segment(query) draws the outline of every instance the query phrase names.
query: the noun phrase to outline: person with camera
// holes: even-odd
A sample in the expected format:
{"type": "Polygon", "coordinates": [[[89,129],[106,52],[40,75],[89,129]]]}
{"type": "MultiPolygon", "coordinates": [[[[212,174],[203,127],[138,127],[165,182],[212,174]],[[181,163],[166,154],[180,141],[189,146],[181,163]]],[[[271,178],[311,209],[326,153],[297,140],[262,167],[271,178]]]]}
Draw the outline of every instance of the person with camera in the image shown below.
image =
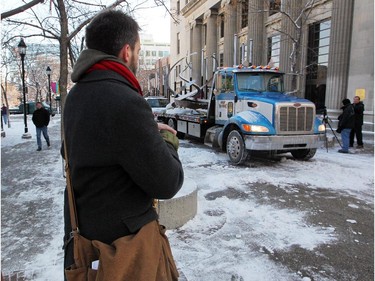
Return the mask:
{"type": "Polygon", "coordinates": [[[338,118],[339,121],[337,129],[337,133],[341,133],[342,145],[342,149],[338,150],[339,153],[349,153],[350,133],[353,128],[354,128],[355,118],[354,108],[349,99],[344,99],[342,102],[343,106],[340,108],[344,111],[343,112],[338,118]]]}

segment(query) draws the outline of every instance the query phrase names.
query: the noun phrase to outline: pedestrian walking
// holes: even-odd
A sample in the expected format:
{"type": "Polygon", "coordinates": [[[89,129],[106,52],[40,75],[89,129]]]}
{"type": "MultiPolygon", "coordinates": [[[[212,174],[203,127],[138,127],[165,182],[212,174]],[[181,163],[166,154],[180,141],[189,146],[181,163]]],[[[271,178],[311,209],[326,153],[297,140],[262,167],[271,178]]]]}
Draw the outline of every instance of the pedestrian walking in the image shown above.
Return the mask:
{"type": "MultiPolygon", "coordinates": [[[[107,10],[97,15],[86,28],[86,49],[82,51],[74,67],[71,77],[75,84],[67,96],[63,114],[64,136],[71,179],[79,222],[80,235],[92,240],[98,240],[109,245],[125,236],[136,235],[149,225],[157,223],[158,215],[153,205],[154,199],[168,199],[173,197],[183,185],[184,174],[177,150],[179,144],[175,130],[164,124],[158,124],[154,119],[151,108],[142,95],[141,87],[135,75],[138,67],[140,47],[139,26],[134,19],[120,11],[107,10]]],[[[75,244],[70,238],[72,231],[69,209],[69,201],[65,190],[64,220],[65,224],[65,252],[64,265],[71,273],[75,264],[73,248],[75,244]]],[[[139,258],[129,265],[124,261],[122,267],[131,266],[132,270],[142,273],[148,272],[149,276],[158,276],[148,267],[139,258]]],[[[144,247],[138,249],[141,256],[145,248],[160,248],[151,237],[144,247]]],[[[157,265],[163,258],[150,256],[147,259],[149,264],[157,265]]],[[[130,259],[136,253],[126,253],[130,259]]],[[[135,278],[128,280],[146,280],[135,278]]]]}
{"type": "Polygon", "coordinates": [[[342,145],[342,149],[338,150],[339,153],[348,153],[349,151],[350,133],[351,131],[354,127],[354,121],[355,123],[354,116],[354,108],[349,99],[344,99],[342,102],[343,106],[341,108],[344,112],[338,117],[339,123],[338,122],[337,133],[341,133],[342,145]]]}
{"type": "Polygon", "coordinates": [[[353,104],[355,116],[355,121],[354,128],[351,130],[350,135],[350,147],[354,147],[354,137],[356,137],[357,143],[357,148],[363,148],[363,143],[362,128],[363,122],[364,110],[365,110],[363,102],[361,101],[359,96],[355,96],[353,99],[353,104]]]}
{"type": "Polygon", "coordinates": [[[8,109],[6,105],[4,104],[2,104],[1,110],[1,114],[4,124],[7,124],[8,120],[8,109]]]}
{"type": "Polygon", "coordinates": [[[48,133],[48,127],[50,119],[50,115],[49,111],[44,108],[41,102],[37,102],[36,105],[36,109],[33,114],[32,119],[33,122],[36,127],[37,141],[37,147],[38,145],[37,151],[41,151],[42,150],[42,146],[41,135],[43,132],[43,136],[46,141],[48,147],[50,147],[50,141],[48,133]]]}

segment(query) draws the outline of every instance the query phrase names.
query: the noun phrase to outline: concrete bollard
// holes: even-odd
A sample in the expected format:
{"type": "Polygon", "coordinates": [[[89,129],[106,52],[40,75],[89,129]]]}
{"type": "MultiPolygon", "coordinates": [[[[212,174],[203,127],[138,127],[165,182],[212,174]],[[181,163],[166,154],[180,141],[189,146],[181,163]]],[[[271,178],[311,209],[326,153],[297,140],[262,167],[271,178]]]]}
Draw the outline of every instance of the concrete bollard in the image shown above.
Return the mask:
{"type": "Polygon", "coordinates": [[[174,198],[167,200],[159,200],[158,206],[159,220],[160,224],[164,225],[168,229],[174,229],[182,226],[196,215],[197,211],[197,187],[196,182],[189,178],[185,178],[184,183],[180,191],[176,194],[174,198]]]}

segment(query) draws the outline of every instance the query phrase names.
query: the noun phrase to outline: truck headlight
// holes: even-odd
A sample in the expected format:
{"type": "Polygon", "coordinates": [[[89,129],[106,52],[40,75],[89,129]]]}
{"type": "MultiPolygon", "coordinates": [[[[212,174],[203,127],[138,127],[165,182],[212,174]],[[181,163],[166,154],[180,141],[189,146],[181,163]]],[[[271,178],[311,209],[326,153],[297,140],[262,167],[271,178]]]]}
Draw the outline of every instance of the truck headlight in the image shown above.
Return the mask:
{"type": "Polygon", "coordinates": [[[242,127],[244,131],[248,132],[252,132],[265,133],[269,132],[269,129],[267,127],[256,125],[243,124],[242,127]]]}
{"type": "Polygon", "coordinates": [[[320,132],[324,132],[325,130],[326,129],[324,124],[320,124],[322,125],[319,125],[318,130],[320,132]]]}

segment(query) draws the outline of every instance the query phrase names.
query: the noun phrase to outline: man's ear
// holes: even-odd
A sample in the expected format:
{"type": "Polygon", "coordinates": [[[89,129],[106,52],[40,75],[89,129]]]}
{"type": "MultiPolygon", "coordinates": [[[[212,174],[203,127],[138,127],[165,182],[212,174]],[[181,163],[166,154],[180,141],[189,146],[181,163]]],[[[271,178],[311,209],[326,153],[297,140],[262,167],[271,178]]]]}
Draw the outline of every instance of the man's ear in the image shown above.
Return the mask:
{"type": "Polygon", "coordinates": [[[129,44],[125,44],[123,48],[121,50],[119,54],[119,58],[121,58],[125,63],[129,62],[130,58],[130,54],[131,48],[129,44]]]}

